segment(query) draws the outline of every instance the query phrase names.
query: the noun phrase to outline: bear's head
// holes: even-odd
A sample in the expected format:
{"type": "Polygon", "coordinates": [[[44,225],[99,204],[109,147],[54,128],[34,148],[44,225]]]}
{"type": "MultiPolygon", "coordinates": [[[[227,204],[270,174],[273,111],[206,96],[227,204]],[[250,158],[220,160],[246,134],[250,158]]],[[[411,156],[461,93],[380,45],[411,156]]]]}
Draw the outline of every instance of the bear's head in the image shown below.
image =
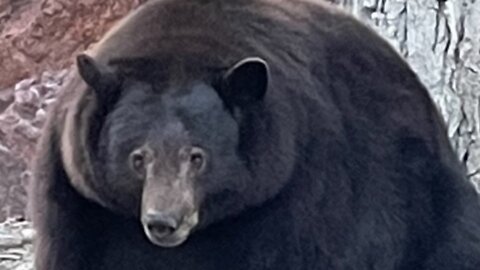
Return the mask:
{"type": "Polygon", "coordinates": [[[77,65],[80,76],[97,96],[98,109],[97,118],[92,117],[98,131],[91,127],[89,155],[95,180],[75,186],[92,185],[87,188],[95,196],[89,196],[99,203],[118,213],[137,218],[141,221],[145,233],[152,243],[164,247],[174,247],[184,242],[193,231],[225,218],[239,213],[247,207],[258,205],[274,195],[285,183],[292,169],[289,158],[269,151],[268,144],[293,144],[276,133],[267,138],[258,138],[271,132],[270,116],[265,98],[269,84],[269,68],[266,62],[260,58],[245,58],[226,68],[217,70],[201,79],[183,80],[167,83],[155,77],[151,79],[141,79],[107,65],[103,65],[89,56],[82,55],[77,58],[77,65]],[[276,179],[263,179],[265,174],[259,173],[260,167],[273,168],[270,163],[276,163],[276,173],[266,172],[276,179]]]}

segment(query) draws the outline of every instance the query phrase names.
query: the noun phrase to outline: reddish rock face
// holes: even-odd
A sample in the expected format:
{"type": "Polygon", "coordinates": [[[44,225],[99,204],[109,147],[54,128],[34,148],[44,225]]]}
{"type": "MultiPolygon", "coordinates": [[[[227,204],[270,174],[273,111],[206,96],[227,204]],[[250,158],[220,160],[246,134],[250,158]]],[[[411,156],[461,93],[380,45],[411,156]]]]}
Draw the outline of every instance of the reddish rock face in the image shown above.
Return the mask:
{"type": "Polygon", "coordinates": [[[0,49],[0,75],[0,89],[4,89],[12,86],[18,81],[40,73],[44,70],[58,70],[68,67],[72,62],[72,58],[76,53],[84,50],[91,44],[98,40],[111,26],[117,20],[146,0],[106,0],[102,1],[82,0],[43,0],[39,1],[29,0],[0,0],[0,49]]]}
{"type": "Polygon", "coordinates": [[[25,187],[31,177],[27,167],[35,152],[35,146],[45,119],[45,110],[55,99],[56,95],[67,76],[74,57],[77,53],[83,51],[98,40],[115,22],[146,0],[106,0],[102,1],[82,0],[0,0],[0,51],[0,217],[0,223],[10,216],[26,216],[25,210],[26,198],[25,187]],[[42,72],[46,70],[54,70],[58,72],[42,72]]]}

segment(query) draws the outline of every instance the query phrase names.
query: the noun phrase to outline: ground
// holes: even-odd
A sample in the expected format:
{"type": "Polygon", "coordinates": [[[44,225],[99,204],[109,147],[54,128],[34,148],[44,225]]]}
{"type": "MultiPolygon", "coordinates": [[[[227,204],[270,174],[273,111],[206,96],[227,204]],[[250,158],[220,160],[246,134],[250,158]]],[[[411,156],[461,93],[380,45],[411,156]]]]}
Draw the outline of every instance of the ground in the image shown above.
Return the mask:
{"type": "Polygon", "coordinates": [[[13,219],[7,219],[4,223],[0,224],[0,270],[33,270],[33,250],[32,241],[34,233],[30,223],[25,221],[20,221],[13,219]]]}

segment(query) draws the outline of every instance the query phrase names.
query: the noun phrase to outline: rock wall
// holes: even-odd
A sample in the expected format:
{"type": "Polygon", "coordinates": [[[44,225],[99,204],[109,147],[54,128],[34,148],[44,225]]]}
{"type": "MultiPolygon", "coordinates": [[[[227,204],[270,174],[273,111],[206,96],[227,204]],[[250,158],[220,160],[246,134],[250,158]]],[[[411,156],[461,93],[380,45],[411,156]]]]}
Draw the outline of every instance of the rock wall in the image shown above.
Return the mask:
{"type": "Polygon", "coordinates": [[[28,169],[28,165],[31,161],[34,155],[36,142],[40,135],[41,129],[46,118],[46,109],[49,104],[53,102],[67,74],[66,69],[55,73],[45,72],[40,76],[24,80],[16,84],[12,92],[12,102],[6,106],[0,116],[0,222],[7,217],[20,216],[24,216],[25,206],[27,196],[25,188],[29,181],[31,175],[28,169]]]}
{"type": "Polygon", "coordinates": [[[20,80],[37,75],[46,70],[52,71],[67,68],[71,65],[73,55],[84,50],[91,44],[99,39],[112,24],[122,17],[129,11],[147,0],[104,0],[100,1],[92,0],[0,0],[0,49],[0,74],[9,74],[5,76],[0,76],[0,89],[11,87],[20,80]]]}

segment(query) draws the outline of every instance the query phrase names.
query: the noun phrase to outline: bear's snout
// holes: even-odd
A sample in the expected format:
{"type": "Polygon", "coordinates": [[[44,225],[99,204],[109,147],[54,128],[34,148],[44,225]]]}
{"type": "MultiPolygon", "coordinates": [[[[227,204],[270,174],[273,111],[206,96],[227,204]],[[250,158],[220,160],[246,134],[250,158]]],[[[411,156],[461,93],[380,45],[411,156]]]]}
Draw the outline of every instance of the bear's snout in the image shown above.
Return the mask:
{"type": "Polygon", "coordinates": [[[142,222],[145,234],[152,243],[161,247],[176,247],[186,241],[191,231],[198,223],[198,210],[189,215],[184,214],[182,215],[178,213],[150,210],[145,213],[142,217],[142,222]]]}
{"type": "Polygon", "coordinates": [[[152,243],[161,247],[175,247],[183,243],[188,237],[191,231],[198,223],[198,208],[194,202],[194,195],[192,187],[183,179],[176,179],[169,181],[165,179],[152,177],[147,182],[144,188],[142,199],[141,220],[145,234],[152,243]]]}
{"type": "Polygon", "coordinates": [[[173,214],[165,212],[154,211],[150,211],[144,215],[143,222],[144,225],[151,235],[159,239],[166,237],[172,234],[178,227],[179,221],[177,217],[173,214]]]}

